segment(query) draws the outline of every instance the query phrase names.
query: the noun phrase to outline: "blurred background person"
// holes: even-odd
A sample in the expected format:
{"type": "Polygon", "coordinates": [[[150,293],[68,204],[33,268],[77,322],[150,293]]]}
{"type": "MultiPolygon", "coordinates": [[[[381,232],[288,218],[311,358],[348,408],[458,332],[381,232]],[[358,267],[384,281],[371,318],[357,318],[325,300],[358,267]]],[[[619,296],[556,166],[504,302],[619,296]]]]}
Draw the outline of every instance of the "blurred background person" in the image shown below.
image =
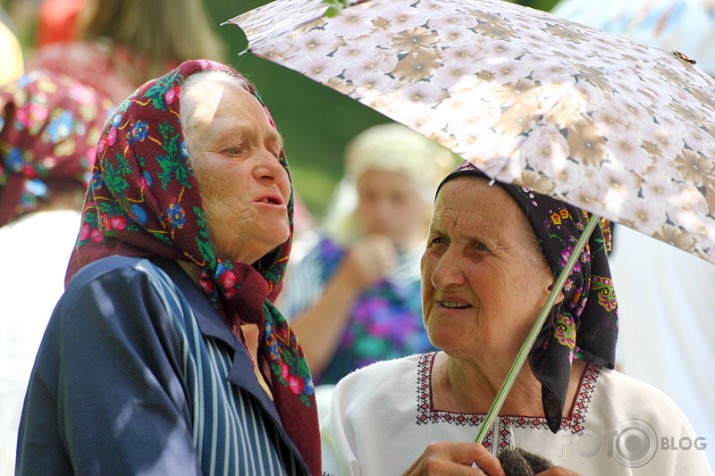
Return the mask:
{"type": "Polygon", "coordinates": [[[285,288],[278,305],[286,314],[300,339],[312,372],[318,383],[333,384],[352,370],[376,361],[422,352],[432,348],[422,324],[420,294],[419,258],[423,250],[436,186],[457,162],[450,152],[400,124],[384,124],[369,128],[355,137],[345,149],[345,175],[339,184],[330,210],[320,228],[319,236],[301,261],[288,272],[285,288]]]}
{"type": "Polygon", "coordinates": [[[62,292],[67,262],[72,251],[80,221],[80,213],[91,168],[94,162],[97,142],[112,103],[92,89],[63,76],[41,71],[33,71],[0,89],[0,264],[0,375],[0,475],[13,474],[18,427],[27,384],[40,341],[53,308],[62,292]]]}
{"type": "Polygon", "coordinates": [[[156,0],[149,2],[142,0],[85,0],[85,4],[77,20],[77,35],[74,41],[48,44],[37,49],[30,55],[29,68],[41,68],[69,75],[109,95],[116,104],[120,102],[148,79],[159,76],[188,59],[201,58],[222,61],[223,47],[214,31],[200,0],[156,0]]]}
{"type": "Polygon", "coordinates": [[[0,5],[0,86],[15,80],[22,74],[24,67],[24,60],[21,46],[14,30],[14,27],[10,18],[0,5]]]}

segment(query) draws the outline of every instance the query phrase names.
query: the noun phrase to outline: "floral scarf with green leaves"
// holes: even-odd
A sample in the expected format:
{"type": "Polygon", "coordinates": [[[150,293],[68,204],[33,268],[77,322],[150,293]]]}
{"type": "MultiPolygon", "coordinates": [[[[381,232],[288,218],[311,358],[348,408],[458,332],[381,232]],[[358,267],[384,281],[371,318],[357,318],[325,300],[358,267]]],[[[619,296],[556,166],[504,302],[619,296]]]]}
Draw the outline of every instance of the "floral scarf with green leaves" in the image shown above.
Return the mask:
{"type": "MultiPolygon", "coordinates": [[[[561,419],[567,392],[572,363],[576,359],[614,369],[618,328],[617,303],[606,250],[610,249],[610,228],[601,220],[601,225],[595,229],[564,285],[562,302],[554,306],[529,355],[531,368],[542,385],[542,401],[547,422],[552,432],[556,433],[563,423],[561,419]]],[[[525,214],[531,226],[555,278],[560,274],[585,228],[589,216],[588,212],[567,203],[513,184],[496,181],[494,183],[507,191],[525,214]]],[[[441,182],[440,188],[448,181],[461,176],[472,176],[487,180],[492,179],[466,160],[441,182]]]]}
{"type": "MultiPolygon", "coordinates": [[[[228,66],[205,60],[193,60],[185,62],[166,75],[143,85],[120,105],[108,121],[97,146],[97,158],[84,207],[79,235],[68,269],[66,283],[84,265],[111,255],[158,257],[193,263],[202,269],[200,284],[235,334],[241,337],[240,323],[256,323],[259,330],[258,367],[270,386],[284,426],[314,475],[320,473],[320,448],[314,392],[310,372],[295,335],[273,303],[280,291],[292,242],[293,220],[293,196],[288,207],[291,235],[288,240],[250,266],[218,257],[213,250],[196,179],[190,166],[180,120],[180,91],[185,78],[194,73],[211,70],[222,70],[236,76],[241,76],[228,66]]],[[[288,172],[286,156],[281,152],[280,162],[288,172]]],[[[246,81],[252,94],[263,104],[253,87],[246,81]]]]}

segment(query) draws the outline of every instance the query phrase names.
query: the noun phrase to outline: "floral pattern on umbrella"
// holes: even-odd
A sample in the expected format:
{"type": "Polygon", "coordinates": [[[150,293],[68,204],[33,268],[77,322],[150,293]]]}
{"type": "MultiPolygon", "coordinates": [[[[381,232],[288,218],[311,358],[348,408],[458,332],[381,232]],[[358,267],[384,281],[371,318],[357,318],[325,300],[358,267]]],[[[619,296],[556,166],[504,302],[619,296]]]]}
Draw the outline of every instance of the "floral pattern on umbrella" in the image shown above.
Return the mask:
{"type": "Polygon", "coordinates": [[[229,20],[245,30],[250,52],[290,68],[347,95],[451,149],[501,181],[512,182],[555,197],[634,228],[715,263],[715,80],[682,57],[528,8],[497,0],[361,0],[332,19],[322,16],[327,6],[319,0],[279,0],[229,20]]]}

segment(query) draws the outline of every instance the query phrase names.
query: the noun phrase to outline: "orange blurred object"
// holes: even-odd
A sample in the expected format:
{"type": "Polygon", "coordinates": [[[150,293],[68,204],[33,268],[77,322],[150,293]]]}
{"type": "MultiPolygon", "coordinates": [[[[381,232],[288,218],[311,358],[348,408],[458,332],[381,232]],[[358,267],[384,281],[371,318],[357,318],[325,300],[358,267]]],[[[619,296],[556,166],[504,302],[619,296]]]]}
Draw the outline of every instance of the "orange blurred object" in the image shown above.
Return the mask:
{"type": "Polygon", "coordinates": [[[53,43],[69,42],[76,39],[77,35],[77,21],[80,13],[85,4],[85,0],[44,0],[40,3],[36,46],[38,47],[53,43]]]}

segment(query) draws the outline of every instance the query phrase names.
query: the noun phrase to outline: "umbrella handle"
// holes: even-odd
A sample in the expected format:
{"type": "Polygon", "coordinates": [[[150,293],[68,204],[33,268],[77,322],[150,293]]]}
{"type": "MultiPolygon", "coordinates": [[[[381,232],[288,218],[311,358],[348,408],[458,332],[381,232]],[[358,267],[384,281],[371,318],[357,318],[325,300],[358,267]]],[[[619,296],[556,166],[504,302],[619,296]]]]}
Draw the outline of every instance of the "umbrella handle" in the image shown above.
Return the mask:
{"type": "Polygon", "coordinates": [[[491,427],[516,379],[535,341],[555,303],[558,296],[585,246],[600,220],[598,215],[592,214],[581,236],[575,246],[565,266],[559,275],[549,296],[510,368],[480,428],[475,441],[481,444],[484,440],[488,431],[491,427]]]}

